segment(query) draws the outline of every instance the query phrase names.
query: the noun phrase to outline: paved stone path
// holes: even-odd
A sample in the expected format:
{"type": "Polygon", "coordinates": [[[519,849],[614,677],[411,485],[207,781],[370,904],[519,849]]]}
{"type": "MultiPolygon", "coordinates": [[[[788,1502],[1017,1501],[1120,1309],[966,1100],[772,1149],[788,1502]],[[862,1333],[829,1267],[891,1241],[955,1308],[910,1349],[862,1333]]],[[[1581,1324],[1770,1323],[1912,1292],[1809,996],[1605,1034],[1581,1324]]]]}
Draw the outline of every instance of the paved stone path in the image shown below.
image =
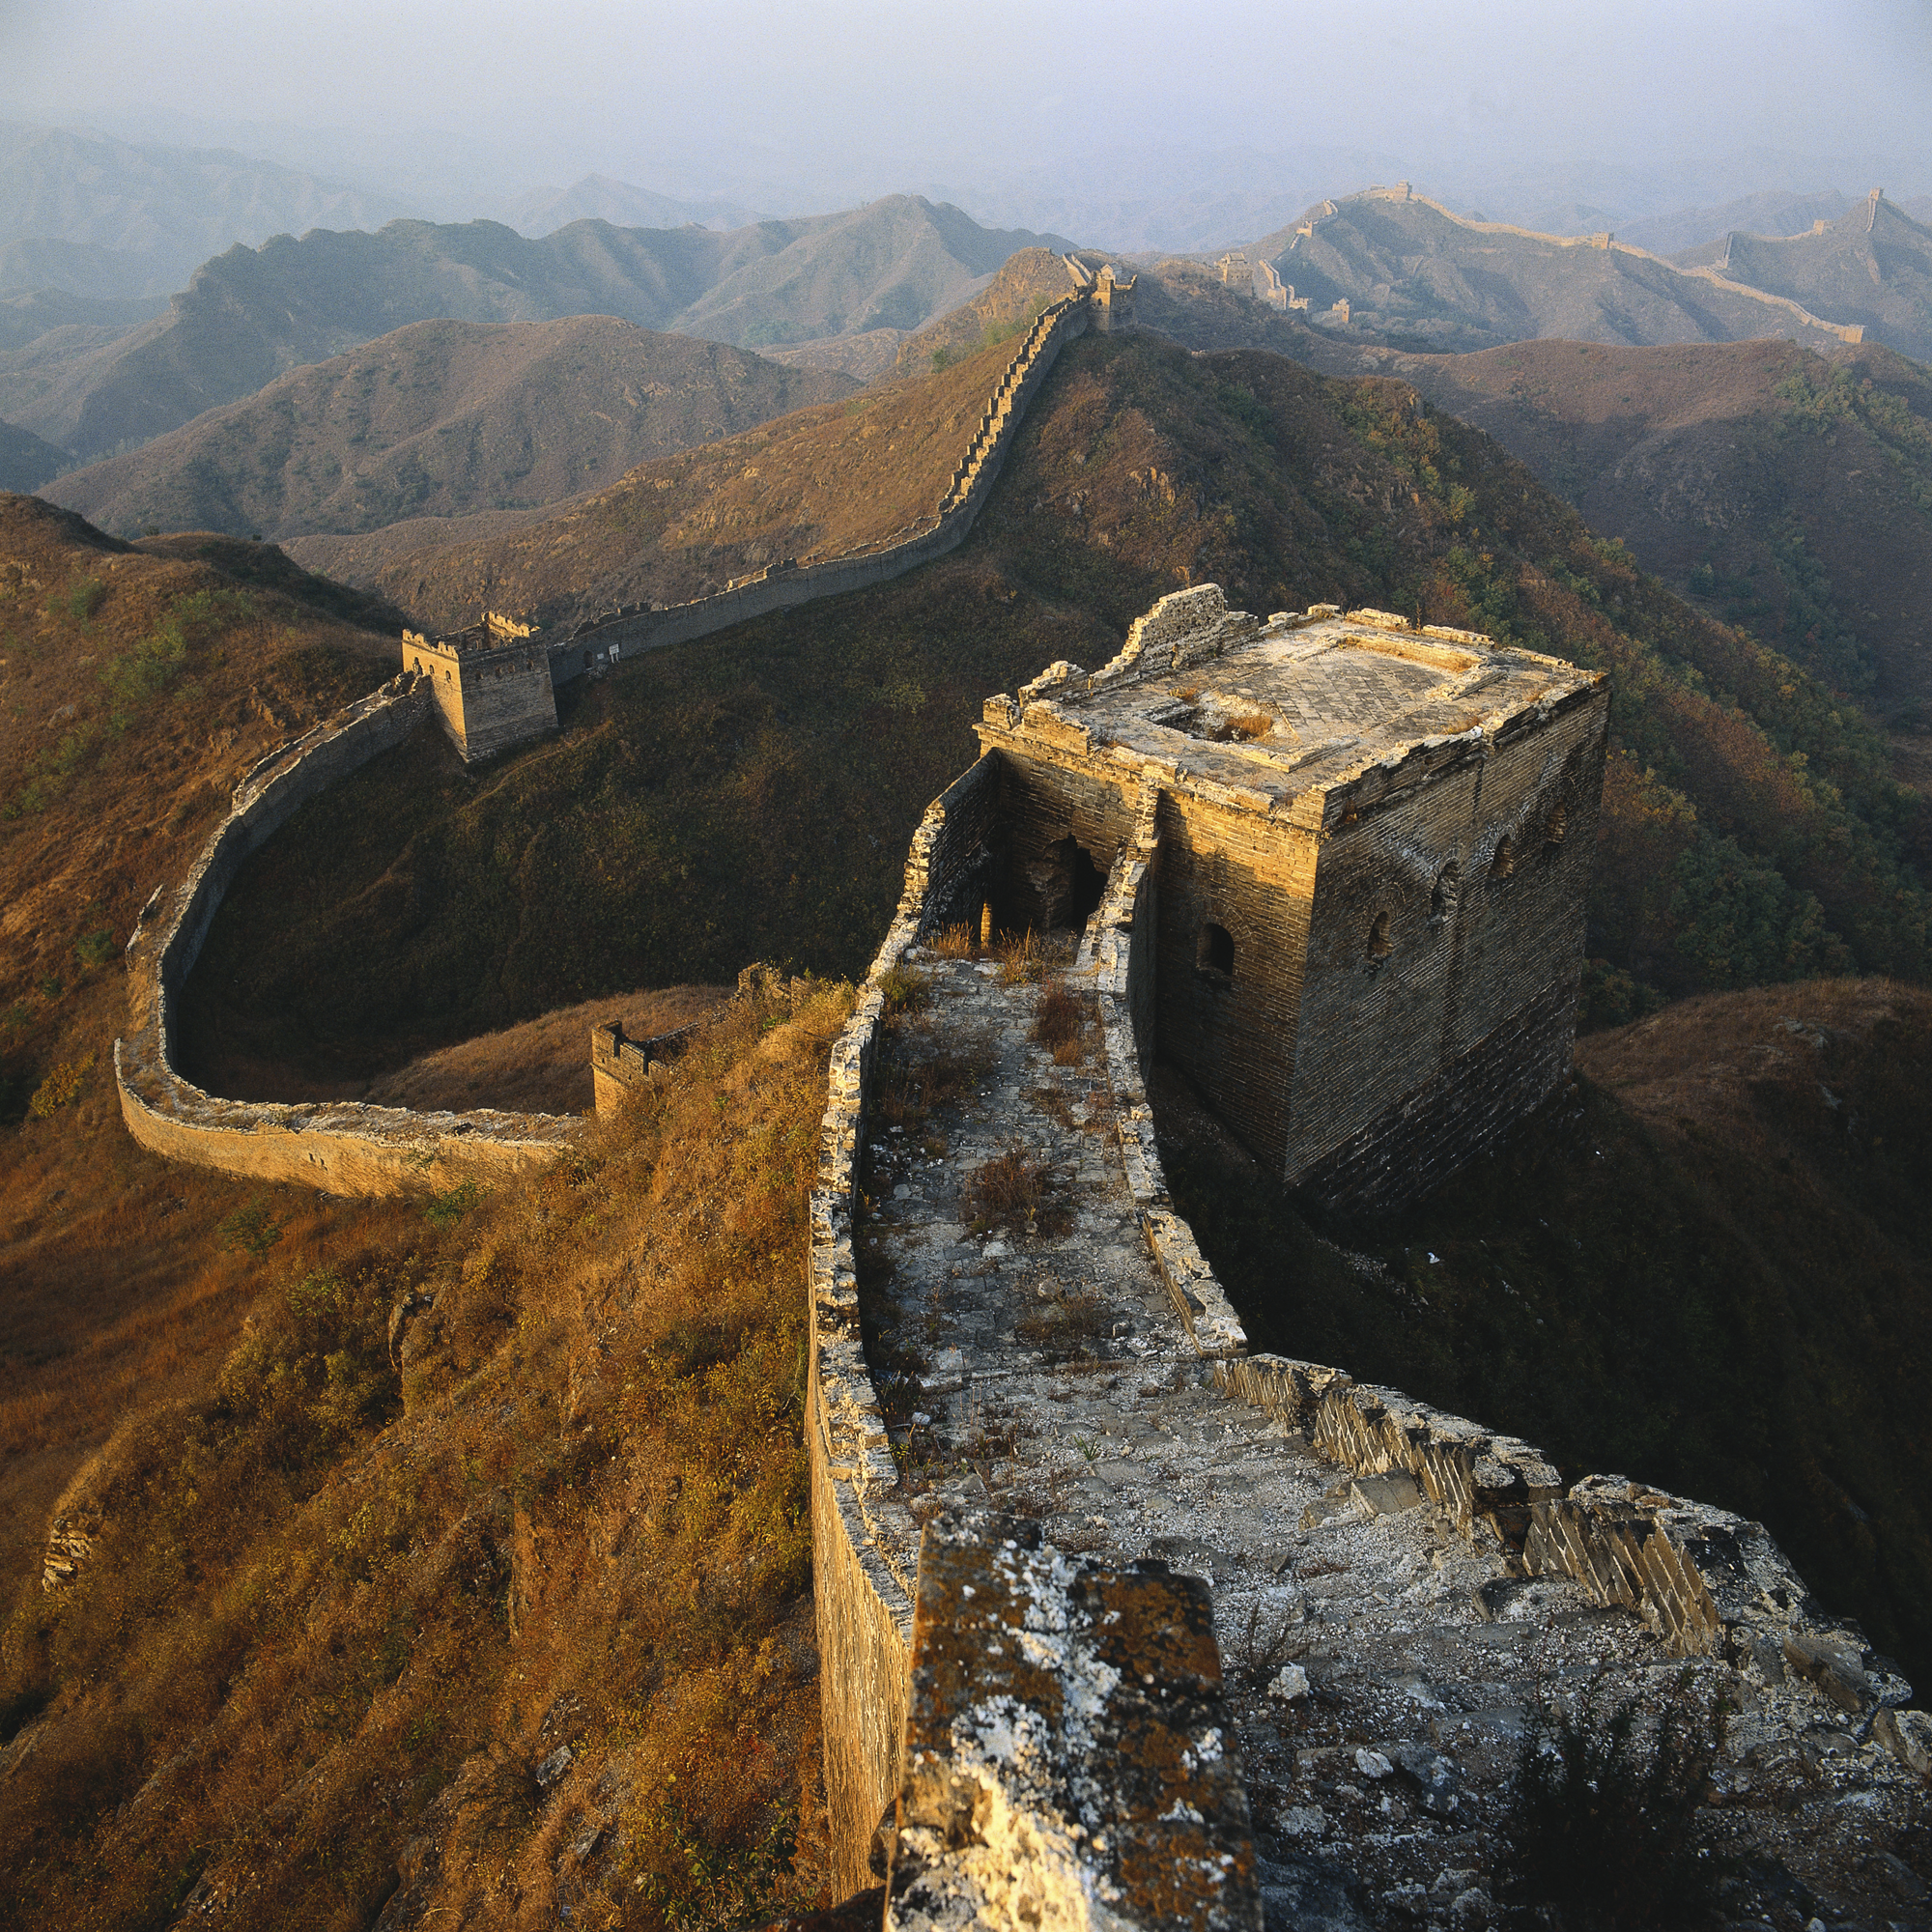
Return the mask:
{"type": "MultiPolygon", "coordinates": [[[[1341,1925],[1483,1924],[1486,1831],[1519,1752],[1525,1707],[1598,1684],[1605,1706],[1636,1692],[1654,1706],[1688,1669],[1625,1612],[1595,1607],[1568,1580],[1514,1578],[1501,1546],[1470,1546],[1405,1477],[1349,1479],[1278,1424],[1219,1393],[1186,1336],[1136,1226],[1112,1136],[1112,1104],[1093,1025],[1068,1065],[1030,1037],[1038,985],[1005,983],[997,963],[916,953],[906,963],[927,982],[930,1004],[895,1021],[884,1041],[862,1187],[869,1206],[860,1227],[861,1313],[902,1481],[916,1514],[991,1507],[1039,1518],[1051,1543],[1124,1564],[1153,1558],[1209,1579],[1275,1921],[1341,1925]],[[971,1186],[986,1164],[1009,1157],[1043,1177],[1035,1210],[992,1219],[971,1186]]],[[[1719,1794],[1751,1810],[1737,1822],[1758,1845],[1773,1815],[1797,1853],[1895,1824],[1910,1798],[1888,1752],[1822,1716],[1817,1697],[1702,1660],[1688,1668],[1698,1696],[1723,1691],[1738,1705],[1719,1794]]]]}

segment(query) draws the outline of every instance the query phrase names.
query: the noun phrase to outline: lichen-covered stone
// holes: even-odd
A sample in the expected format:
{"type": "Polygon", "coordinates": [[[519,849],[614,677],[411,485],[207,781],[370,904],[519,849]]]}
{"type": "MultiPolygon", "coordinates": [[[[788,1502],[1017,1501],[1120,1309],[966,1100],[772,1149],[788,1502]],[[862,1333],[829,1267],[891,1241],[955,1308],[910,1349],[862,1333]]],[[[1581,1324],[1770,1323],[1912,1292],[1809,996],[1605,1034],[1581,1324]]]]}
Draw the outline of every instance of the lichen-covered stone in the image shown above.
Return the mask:
{"type": "Polygon", "coordinates": [[[928,1523],[923,1540],[905,1763],[886,1922],[904,1931],[985,1925],[1026,1926],[1055,1932],[1120,1926],[1261,1927],[1253,1841],[1205,1584],[1156,1568],[1120,1572],[1040,1546],[1032,1527],[1004,1518],[928,1523]]]}

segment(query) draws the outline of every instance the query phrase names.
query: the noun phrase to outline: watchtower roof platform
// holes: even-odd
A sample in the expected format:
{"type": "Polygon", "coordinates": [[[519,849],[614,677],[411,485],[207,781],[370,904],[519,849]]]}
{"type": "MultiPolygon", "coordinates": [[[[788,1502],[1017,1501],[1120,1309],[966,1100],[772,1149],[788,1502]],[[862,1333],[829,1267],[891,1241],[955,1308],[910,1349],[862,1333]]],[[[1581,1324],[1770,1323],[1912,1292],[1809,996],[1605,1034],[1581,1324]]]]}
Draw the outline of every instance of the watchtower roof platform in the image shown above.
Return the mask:
{"type": "Polygon", "coordinates": [[[476,623],[451,633],[432,639],[407,630],[403,633],[405,653],[412,648],[425,648],[463,656],[480,652],[506,650],[527,644],[536,634],[537,626],[487,610],[476,623]]]}
{"type": "Polygon", "coordinates": [[[1350,810],[1420,781],[1441,765],[1509,738],[1592,696],[1603,675],[1544,655],[1498,645],[1481,634],[1436,626],[1416,629],[1397,613],[1323,606],[1265,619],[1228,610],[1218,585],[1166,597],[1135,625],[1121,655],[1092,676],[1071,664],[1056,664],[1012,698],[994,698],[984,720],[1006,743],[1168,768],[1179,781],[1196,781],[1236,806],[1313,824],[1329,818],[1324,801],[1350,810]]]}

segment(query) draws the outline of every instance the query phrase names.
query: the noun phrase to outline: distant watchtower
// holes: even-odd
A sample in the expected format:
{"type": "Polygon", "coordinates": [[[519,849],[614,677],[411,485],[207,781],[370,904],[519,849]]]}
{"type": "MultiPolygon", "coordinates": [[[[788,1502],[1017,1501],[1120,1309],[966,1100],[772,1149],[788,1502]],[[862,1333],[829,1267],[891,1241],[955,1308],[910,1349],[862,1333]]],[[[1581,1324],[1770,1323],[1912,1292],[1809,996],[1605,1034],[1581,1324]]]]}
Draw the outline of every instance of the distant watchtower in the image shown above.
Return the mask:
{"type": "Polygon", "coordinates": [[[1062,257],[1077,290],[1089,304],[1093,328],[1098,333],[1132,327],[1135,320],[1134,307],[1137,274],[1119,279],[1111,264],[1102,264],[1096,271],[1074,255],[1068,254],[1062,257]]]}
{"type": "Polygon", "coordinates": [[[431,639],[406,629],[401,636],[404,669],[419,671],[429,677],[444,729],[466,762],[473,762],[558,728],[548,649],[534,638],[535,627],[487,611],[477,624],[447,638],[431,639]]]}

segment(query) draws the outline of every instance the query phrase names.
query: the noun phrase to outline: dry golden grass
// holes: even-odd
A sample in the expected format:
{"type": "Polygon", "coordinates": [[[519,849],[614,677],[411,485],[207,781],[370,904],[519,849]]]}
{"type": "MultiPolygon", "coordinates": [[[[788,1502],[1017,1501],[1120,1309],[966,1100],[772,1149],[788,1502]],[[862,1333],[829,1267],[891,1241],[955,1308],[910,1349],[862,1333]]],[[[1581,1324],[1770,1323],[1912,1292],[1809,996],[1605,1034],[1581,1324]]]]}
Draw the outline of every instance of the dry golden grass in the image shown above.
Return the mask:
{"type": "MultiPolygon", "coordinates": [[[[119,950],[154,885],[184,873],[242,771],[269,748],[386,674],[387,641],[341,621],[340,599],[307,585],[259,546],[228,546],[254,574],[243,582],[179,543],[151,553],[115,543],[36,499],[0,494],[0,1605],[36,1594],[46,1514],[79,1463],[101,1445],[133,1406],[204,1393],[261,1281],[245,1255],[223,1252],[215,1231],[255,1190],[144,1155],[122,1129],[112,1079],[113,1044],[126,1011],[119,950]],[[143,647],[169,641],[171,623],[185,647],[177,663],[143,647]]],[[[321,1267],[338,1263],[391,1219],[392,1209],[322,1203],[305,1190],[269,1190],[289,1263],[321,1267]]]]}
{"type": "Polygon", "coordinates": [[[668,1078],[534,1180],[434,1224],[423,1219],[321,1269],[281,1247],[214,1393],[176,1403],[125,1428],[74,1499],[100,1519],[96,1553],[71,1590],[21,1608],[7,1631],[0,1696],[34,1724],[34,1747],[0,1792],[17,1911],[83,1927],[166,1920],[191,1891],[248,1924],[366,1924],[402,1883],[422,1915],[488,1926],[554,1924],[565,1903],[579,1925],[722,1924],[817,1900],[823,1889],[802,1413],[806,1211],[828,1048],[851,1003],[838,987],[790,1016],[747,1004],[706,1034],[668,1078]]]}

